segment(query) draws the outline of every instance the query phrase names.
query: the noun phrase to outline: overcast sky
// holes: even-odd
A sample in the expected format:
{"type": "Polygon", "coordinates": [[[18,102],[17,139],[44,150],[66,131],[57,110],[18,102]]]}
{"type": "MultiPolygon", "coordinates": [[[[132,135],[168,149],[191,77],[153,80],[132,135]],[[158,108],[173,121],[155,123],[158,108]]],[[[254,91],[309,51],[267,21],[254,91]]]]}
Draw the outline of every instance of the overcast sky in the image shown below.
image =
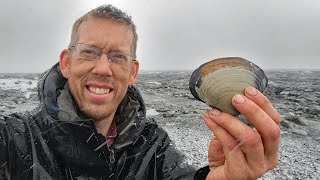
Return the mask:
{"type": "Polygon", "coordinates": [[[320,69],[320,0],[188,0],[29,0],[25,1],[17,0],[0,0],[0,72],[42,72],[49,68],[59,60],[60,51],[68,46],[72,23],[80,16],[96,6],[106,3],[110,3],[127,12],[133,17],[139,35],[138,48],[138,58],[141,64],[141,69],[148,70],[186,69],[193,70],[206,61],[221,57],[238,56],[245,58],[255,63],[264,69],[320,69]]]}

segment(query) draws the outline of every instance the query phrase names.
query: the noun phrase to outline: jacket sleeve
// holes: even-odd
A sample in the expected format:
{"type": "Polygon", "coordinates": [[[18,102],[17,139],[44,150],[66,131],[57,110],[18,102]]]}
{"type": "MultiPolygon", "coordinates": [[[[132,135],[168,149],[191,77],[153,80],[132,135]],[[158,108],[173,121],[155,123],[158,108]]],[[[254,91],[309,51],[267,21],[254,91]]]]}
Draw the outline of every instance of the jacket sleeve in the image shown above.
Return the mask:
{"type": "Polygon", "coordinates": [[[6,123],[5,120],[0,117],[0,170],[4,168],[3,167],[7,164],[8,157],[7,146],[7,139],[8,139],[6,135],[7,133],[7,131],[5,127],[6,127],[6,123]]]}
{"type": "Polygon", "coordinates": [[[210,170],[209,166],[205,166],[205,167],[199,169],[196,173],[194,177],[195,180],[199,180],[206,179],[207,176],[210,171],[210,170]]]}
{"type": "Polygon", "coordinates": [[[158,160],[158,163],[161,164],[163,175],[163,179],[178,179],[189,180],[187,179],[194,180],[205,180],[206,177],[208,173],[207,168],[202,168],[198,170],[194,167],[190,165],[186,162],[185,157],[182,152],[176,149],[174,145],[172,145],[171,141],[167,134],[164,130],[160,129],[163,133],[163,138],[162,147],[158,153],[157,157],[161,157],[163,158],[158,160]]]}
{"type": "Polygon", "coordinates": [[[135,175],[133,179],[142,180],[140,179],[165,180],[204,180],[209,172],[202,169],[197,171],[195,167],[189,164],[188,163],[185,158],[185,155],[181,152],[172,144],[170,139],[166,131],[156,125],[150,125],[147,129],[148,129],[147,133],[142,133],[146,140],[148,148],[139,151],[144,152],[141,158],[142,160],[135,175]]]}

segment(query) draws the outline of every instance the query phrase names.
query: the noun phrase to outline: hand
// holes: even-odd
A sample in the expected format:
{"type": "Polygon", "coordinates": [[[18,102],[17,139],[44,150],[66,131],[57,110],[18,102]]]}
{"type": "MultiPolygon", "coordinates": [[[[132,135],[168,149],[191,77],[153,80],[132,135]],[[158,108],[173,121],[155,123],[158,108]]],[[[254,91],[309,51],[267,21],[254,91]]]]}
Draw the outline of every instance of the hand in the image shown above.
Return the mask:
{"type": "Polygon", "coordinates": [[[262,176],[268,171],[276,167],[278,160],[278,149],[280,141],[280,130],[279,125],[281,117],[266,97],[260,92],[254,88],[248,87],[245,91],[245,96],[240,95],[236,95],[232,98],[232,102],[235,108],[248,119],[255,128],[256,129],[251,128],[236,118],[226,113],[221,112],[217,109],[213,109],[209,112],[204,112],[203,117],[204,121],[214,134],[209,146],[208,156],[210,171],[207,177],[207,180],[211,180],[216,179],[220,180],[243,179],[256,179],[262,176]]]}

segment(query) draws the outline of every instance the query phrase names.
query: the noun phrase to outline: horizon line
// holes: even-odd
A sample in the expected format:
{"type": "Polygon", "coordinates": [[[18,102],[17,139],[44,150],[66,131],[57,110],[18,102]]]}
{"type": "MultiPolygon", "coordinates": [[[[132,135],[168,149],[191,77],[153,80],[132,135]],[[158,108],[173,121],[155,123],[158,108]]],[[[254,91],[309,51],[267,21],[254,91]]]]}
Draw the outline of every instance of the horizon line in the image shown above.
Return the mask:
{"type": "MultiPolygon", "coordinates": [[[[264,71],[320,71],[320,67],[319,69],[305,68],[298,69],[294,68],[265,68],[264,71]]],[[[156,71],[193,71],[196,69],[141,69],[138,71],[151,71],[149,72],[156,71]]],[[[40,74],[46,72],[44,71],[42,72],[0,72],[0,74],[34,74],[32,73],[40,74]]]]}

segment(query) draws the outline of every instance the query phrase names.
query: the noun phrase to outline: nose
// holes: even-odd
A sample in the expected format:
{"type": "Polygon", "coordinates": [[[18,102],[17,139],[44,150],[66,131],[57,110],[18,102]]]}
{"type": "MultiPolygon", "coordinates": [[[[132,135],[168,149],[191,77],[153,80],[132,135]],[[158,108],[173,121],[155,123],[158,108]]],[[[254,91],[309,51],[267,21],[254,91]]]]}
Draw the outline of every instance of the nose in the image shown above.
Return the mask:
{"type": "Polygon", "coordinates": [[[99,75],[108,76],[112,76],[113,73],[111,68],[111,64],[109,60],[108,55],[105,53],[103,53],[100,57],[100,58],[96,60],[95,65],[92,71],[94,74],[99,75]]]}

